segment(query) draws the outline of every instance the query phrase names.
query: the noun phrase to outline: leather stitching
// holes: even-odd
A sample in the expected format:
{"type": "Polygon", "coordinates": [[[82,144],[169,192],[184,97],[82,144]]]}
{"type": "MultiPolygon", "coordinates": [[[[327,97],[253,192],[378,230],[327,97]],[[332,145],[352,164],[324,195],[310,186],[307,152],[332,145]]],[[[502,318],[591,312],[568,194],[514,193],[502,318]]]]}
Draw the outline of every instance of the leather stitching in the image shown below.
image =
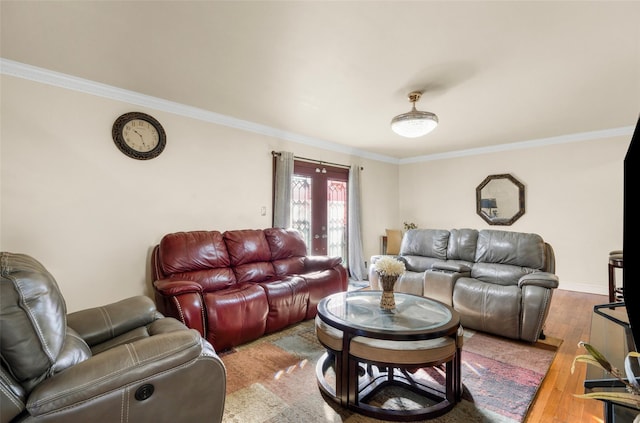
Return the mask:
{"type": "Polygon", "coordinates": [[[115,337],[113,324],[109,314],[105,308],[106,307],[99,307],[98,309],[100,312],[103,318],[106,327],[109,331],[110,335],[111,338],[115,337]]]}
{"type": "Polygon", "coordinates": [[[182,308],[176,296],[172,296],[171,299],[175,304],[175,306],[179,314],[180,319],[183,324],[186,324],[186,322],[182,308]]]}

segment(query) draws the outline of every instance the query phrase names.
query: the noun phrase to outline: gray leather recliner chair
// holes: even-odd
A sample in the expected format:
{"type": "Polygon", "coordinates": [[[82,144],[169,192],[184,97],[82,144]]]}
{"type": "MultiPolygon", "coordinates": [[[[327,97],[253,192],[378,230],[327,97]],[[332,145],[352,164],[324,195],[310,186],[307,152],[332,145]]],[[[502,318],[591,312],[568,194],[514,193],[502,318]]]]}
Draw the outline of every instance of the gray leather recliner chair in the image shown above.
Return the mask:
{"type": "Polygon", "coordinates": [[[2,252],[0,256],[0,339],[1,345],[0,392],[0,422],[84,422],[220,422],[223,415],[226,385],[226,369],[213,348],[198,333],[172,318],[166,318],[157,311],[152,300],[143,296],[129,298],[112,304],[67,314],[65,302],[54,278],[38,261],[27,255],[2,252]]]}

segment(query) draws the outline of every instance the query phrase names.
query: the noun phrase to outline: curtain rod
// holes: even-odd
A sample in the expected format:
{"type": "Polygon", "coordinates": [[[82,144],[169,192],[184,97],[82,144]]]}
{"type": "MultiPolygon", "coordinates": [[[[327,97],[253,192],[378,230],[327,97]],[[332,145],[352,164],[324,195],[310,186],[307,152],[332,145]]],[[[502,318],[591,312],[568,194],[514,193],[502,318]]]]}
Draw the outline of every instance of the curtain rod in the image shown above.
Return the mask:
{"type": "MultiPolygon", "coordinates": [[[[296,159],[313,163],[316,163],[322,165],[330,165],[338,167],[349,168],[352,166],[342,164],[323,161],[297,156],[294,155],[294,159],[296,159]]],[[[276,156],[280,156],[281,154],[280,152],[272,151],[272,155],[276,156]]],[[[360,167],[361,170],[364,170],[364,167],[360,167]]]]}

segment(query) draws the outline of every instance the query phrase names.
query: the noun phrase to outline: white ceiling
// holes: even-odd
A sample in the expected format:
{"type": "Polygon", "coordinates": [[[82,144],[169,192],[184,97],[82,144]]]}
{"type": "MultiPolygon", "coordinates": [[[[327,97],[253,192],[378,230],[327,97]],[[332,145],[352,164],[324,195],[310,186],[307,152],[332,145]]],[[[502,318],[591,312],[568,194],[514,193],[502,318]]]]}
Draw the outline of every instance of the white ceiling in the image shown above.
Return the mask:
{"type": "Polygon", "coordinates": [[[640,112],[640,1],[613,2],[551,1],[256,1],[1,1],[1,57],[270,127],[307,138],[397,160],[634,126],[640,112]],[[421,138],[405,139],[391,132],[389,124],[393,116],[410,110],[407,94],[413,90],[425,91],[416,108],[437,114],[441,123],[435,131],[421,138]]]}

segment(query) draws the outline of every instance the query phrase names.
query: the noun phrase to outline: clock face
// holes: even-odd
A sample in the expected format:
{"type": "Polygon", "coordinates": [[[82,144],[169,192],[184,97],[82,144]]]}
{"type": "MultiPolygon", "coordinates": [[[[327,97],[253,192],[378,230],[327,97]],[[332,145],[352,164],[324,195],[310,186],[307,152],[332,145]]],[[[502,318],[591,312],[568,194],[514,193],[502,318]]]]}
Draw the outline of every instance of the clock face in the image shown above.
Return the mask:
{"type": "Polygon", "coordinates": [[[163,127],[156,119],[149,115],[138,112],[131,112],[121,115],[115,122],[112,129],[112,136],[115,144],[124,154],[135,159],[142,160],[146,160],[157,157],[164,149],[166,142],[166,136],[163,127]]]}
{"type": "Polygon", "coordinates": [[[127,145],[138,152],[148,152],[157,147],[159,140],[159,134],[157,129],[149,122],[141,119],[133,119],[125,124],[122,130],[122,135],[127,145]]]}

